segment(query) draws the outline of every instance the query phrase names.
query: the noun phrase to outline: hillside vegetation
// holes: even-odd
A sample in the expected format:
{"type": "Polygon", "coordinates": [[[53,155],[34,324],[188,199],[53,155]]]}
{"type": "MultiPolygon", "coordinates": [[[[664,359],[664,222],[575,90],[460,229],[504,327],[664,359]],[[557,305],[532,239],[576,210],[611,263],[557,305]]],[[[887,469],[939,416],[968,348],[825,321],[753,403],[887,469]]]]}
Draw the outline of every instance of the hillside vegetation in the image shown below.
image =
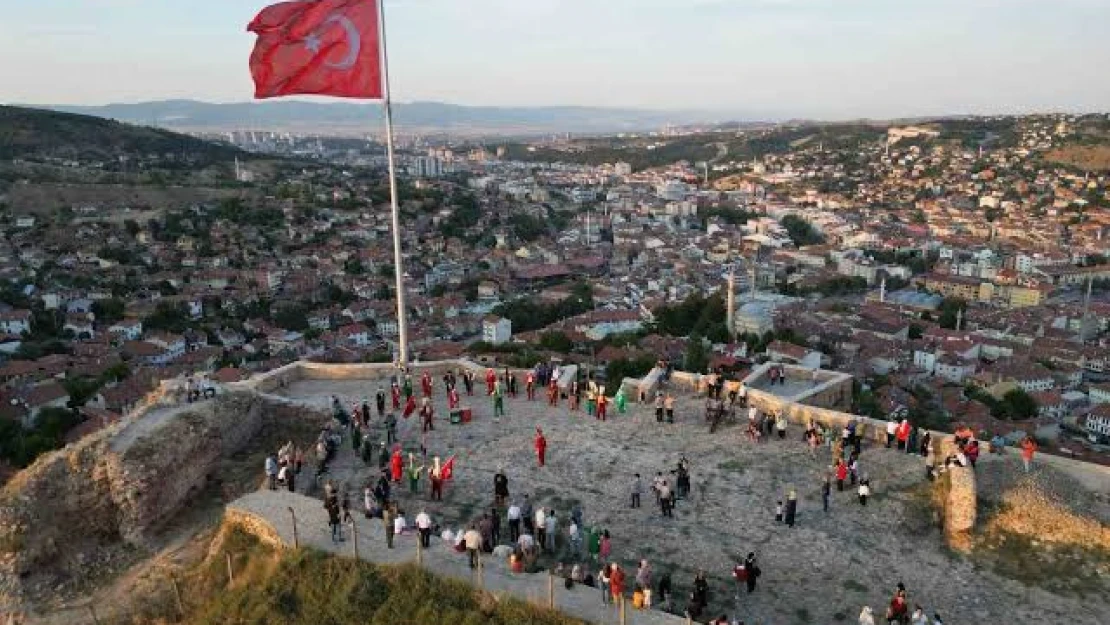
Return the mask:
{"type": "Polygon", "coordinates": [[[160,129],[136,126],[94,117],[29,108],[0,106],[0,160],[20,158],[55,158],[81,160],[116,160],[119,156],[173,155],[174,160],[196,164],[204,164],[219,160],[226,160],[245,154],[235,148],[160,129]]]}
{"type": "MultiPolygon", "coordinates": [[[[325,625],[421,625],[434,624],[469,625],[581,625],[581,621],[510,599],[496,599],[462,582],[438,578],[415,566],[379,566],[308,549],[276,551],[239,529],[226,526],[210,546],[208,558],[177,579],[186,613],[178,622],[196,625],[254,624],[325,625]],[[234,582],[228,585],[226,553],[233,554],[234,582]]],[[[176,620],[176,600],[170,584],[154,584],[156,590],[135,603],[135,615],[119,623],[152,624],[176,620]]]]}

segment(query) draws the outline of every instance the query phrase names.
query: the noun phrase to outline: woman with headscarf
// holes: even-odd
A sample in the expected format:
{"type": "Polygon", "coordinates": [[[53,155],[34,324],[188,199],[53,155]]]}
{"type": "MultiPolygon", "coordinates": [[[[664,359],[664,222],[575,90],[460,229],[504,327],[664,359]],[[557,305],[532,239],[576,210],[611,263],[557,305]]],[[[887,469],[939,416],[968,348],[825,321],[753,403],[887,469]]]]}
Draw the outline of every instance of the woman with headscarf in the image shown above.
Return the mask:
{"type": "Polygon", "coordinates": [[[432,381],[431,377],[428,371],[424,371],[421,377],[421,385],[424,398],[431,397],[433,388],[432,381]]]}
{"type": "Polygon", "coordinates": [[[443,482],[442,475],[442,468],[440,459],[437,455],[433,461],[433,465],[429,470],[429,476],[431,484],[432,496],[432,500],[442,500],[442,486],[443,482]]]}
{"type": "Polygon", "coordinates": [[[420,411],[422,426],[422,432],[434,430],[434,425],[433,421],[434,415],[434,410],[427,397],[422,399],[422,405],[420,411]]]}
{"type": "Polygon", "coordinates": [[[618,390],[614,398],[618,413],[622,414],[626,413],[627,399],[624,389],[622,385],[618,390]]]}
{"type": "Polygon", "coordinates": [[[788,494],[785,508],[784,519],[785,523],[790,527],[794,526],[797,509],[797,494],[794,488],[790,487],[788,494]]]}

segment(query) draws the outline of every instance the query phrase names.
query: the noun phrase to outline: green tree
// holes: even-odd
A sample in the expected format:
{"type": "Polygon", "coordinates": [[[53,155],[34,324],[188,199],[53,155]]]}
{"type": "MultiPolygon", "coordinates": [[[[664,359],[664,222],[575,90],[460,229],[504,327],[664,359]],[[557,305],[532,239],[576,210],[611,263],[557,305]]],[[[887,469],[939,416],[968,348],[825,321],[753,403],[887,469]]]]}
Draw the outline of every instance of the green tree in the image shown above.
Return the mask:
{"type": "Polygon", "coordinates": [[[691,372],[702,372],[708,370],[709,359],[707,351],[701,337],[695,334],[690,336],[684,358],[683,370],[691,372]]]}
{"type": "Polygon", "coordinates": [[[274,323],[280,327],[287,330],[302,332],[306,331],[309,327],[306,310],[303,306],[298,305],[284,307],[278,310],[274,315],[274,323]]]}
{"type": "Polygon", "coordinates": [[[530,242],[535,240],[546,234],[547,228],[543,221],[525,213],[514,213],[509,218],[509,224],[513,231],[516,237],[525,242],[530,242]]]}
{"type": "Polygon", "coordinates": [[[939,314],[938,323],[941,327],[948,329],[955,329],[960,311],[965,310],[967,306],[966,300],[956,297],[947,297],[942,301],[938,310],[939,314]]]}
{"type": "Polygon", "coordinates": [[[539,345],[545,349],[561,353],[569,353],[573,348],[573,342],[565,333],[557,331],[545,332],[540,336],[539,345]]]}
{"type": "Polygon", "coordinates": [[[923,330],[921,326],[917,324],[910,324],[908,331],[908,339],[914,340],[922,338],[923,334],[923,330]]]}
{"type": "Polygon", "coordinates": [[[818,232],[814,228],[809,222],[795,215],[787,215],[781,221],[782,226],[787,230],[788,234],[795,246],[799,247],[810,245],[820,244],[824,242],[823,236],[818,232]]]}
{"type": "Polygon", "coordinates": [[[103,383],[101,379],[82,376],[65,379],[62,384],[70,398],[67,404],[70,408],[75,409],[85,405],[100,389],[103,383]]]}
{"type": "Polygon", "coordinates": [[[365,270],[360,259],[356,257],[352,257],[347,260],[344,265],[344,271],[350,275],[361,275],[365,273],[365,270]]]}
{"type": "Polygon", "coordinates": [[[111,298],[103,300],[98,300],[92,304],[92,311],[96,317],[97,323],[111,324],[122,319],[124,315],[125,307],[124,302],[116,298],[111,298]]]}
{"type": "Polygon", "coordinates": [[[178,333],[182,332],[188,327],[190,316],[184,304],[164,301],[160,301],[157,305],[155,311],[143,320],[144,329],[164,330],[178,333]]]}
{"type": "Polygon", "coordinates": [[[656,364],[656,359],[650,356],[641,356],[631,359],[620,358],[609,362],[605,367],[605,373],[607,385],[614,389],[626,378],[640,378],[647,374],[656,364]]]}
{"type": "Polygon", "coordinates": [[[1038,412],[1038,406],[1034,398],[1022,389],[1016,388],[1005,393],[1001,401],[1003,416],[1011,420],[1024,420],[1031,419],[1037,416],[1038,412]]]}

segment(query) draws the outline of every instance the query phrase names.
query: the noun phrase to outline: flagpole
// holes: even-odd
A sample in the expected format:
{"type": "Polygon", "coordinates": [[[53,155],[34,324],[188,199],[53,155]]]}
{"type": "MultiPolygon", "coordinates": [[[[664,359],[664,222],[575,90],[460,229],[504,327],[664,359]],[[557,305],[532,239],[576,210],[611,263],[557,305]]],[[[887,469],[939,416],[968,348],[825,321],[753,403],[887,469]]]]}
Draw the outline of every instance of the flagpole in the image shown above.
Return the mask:
{"type": "Polygon", "coordinates": [[[381,68],[383,87],[383,96],[386,130],[386,140],[391,206],[391,211],[394,257],[397,316],[399,339],[399,351],[398,364],[403,367],[407,366],[409,357],[407,313],[403,274],[400,228],[400,219],[397,190],[390,88],[385,20],[385,0],[374,0],[378,2],[379,24],[379,35],[381,43],[381,68]]]}

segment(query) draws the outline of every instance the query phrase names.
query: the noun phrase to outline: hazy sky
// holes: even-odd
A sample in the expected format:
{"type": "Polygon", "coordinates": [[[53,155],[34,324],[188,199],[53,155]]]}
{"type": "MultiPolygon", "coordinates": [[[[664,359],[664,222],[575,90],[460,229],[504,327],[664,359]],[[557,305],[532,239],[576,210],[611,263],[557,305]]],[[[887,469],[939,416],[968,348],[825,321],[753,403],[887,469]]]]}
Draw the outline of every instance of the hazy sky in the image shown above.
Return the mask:
{"type": "MultiPolygon", "coordinates": [[[[492,105],[592,105],[723,110],[738,116],[885,117],[922,114],[1012,112],[1036,110],[1110,111],[1110,0],[386,0],[394,99],[492,105]]],[[[266,0],[0,0],[0,102],[94,104],[172,98],[232,101],[248,100],[253,92],[246,63],[254,38],[244,27],[266,0]]]]}

